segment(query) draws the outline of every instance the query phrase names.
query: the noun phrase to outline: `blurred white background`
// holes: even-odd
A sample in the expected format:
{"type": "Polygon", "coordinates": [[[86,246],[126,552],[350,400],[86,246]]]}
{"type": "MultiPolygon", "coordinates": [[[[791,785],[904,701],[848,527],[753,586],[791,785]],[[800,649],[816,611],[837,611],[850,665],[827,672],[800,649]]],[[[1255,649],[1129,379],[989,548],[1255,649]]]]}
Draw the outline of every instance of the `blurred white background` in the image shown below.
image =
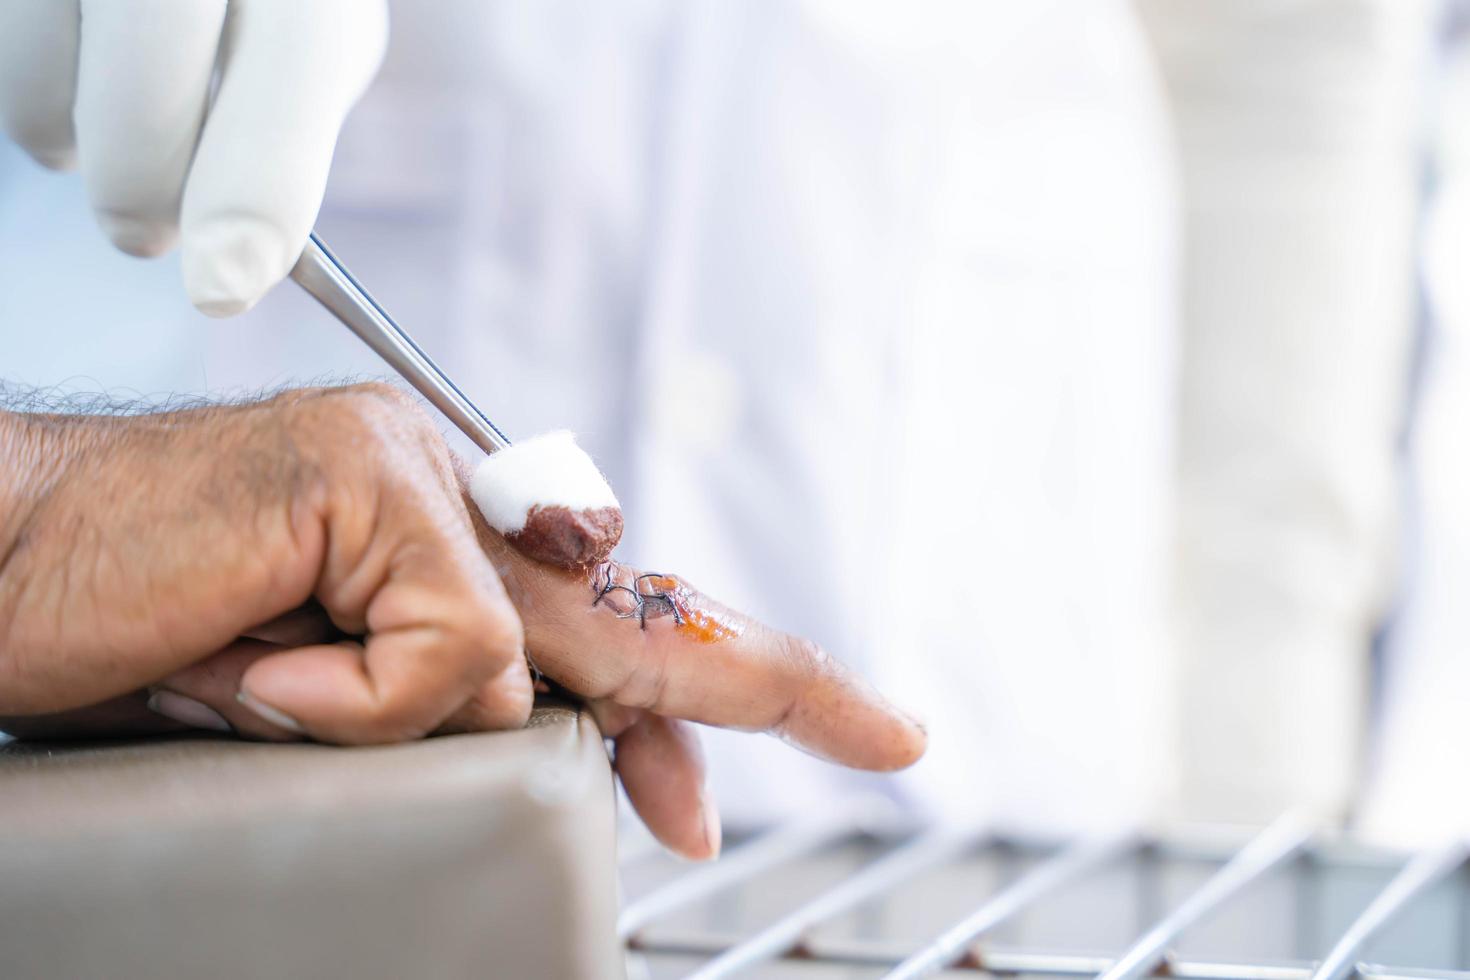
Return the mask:
{"type": "MultiPolygon", "coordinates": [[[[396,3],[388,63],[344,131],[319,228],[353,270],[512,435],[576,428],[626,502],[629,558],[684,573],[718,596],[821,641],[927,718],[932,751],[899,779],[839,772],[769,740],[711,735],[715,790],[733,822],[820,806],[842,790],[866,786],[932,812],[988,816],[1014,825],[1075,827],[1129,817],[1263,820],[1295,802],[1350,816],[1379,837],[1410,839],[1470,828],[1470,719],[1470,450],[1470,23],[1431,0],[978,0],[901,5],[795,0],[396,3]]],[[[12,384],[117,395],[236,394],[285,383],[383,372],[372,356],[289,283],[244,317],[211,322],[186,305],[175,257],[143,262],[112,251],[93,226],[77,178],[44,173],[9,146],[0,151],[0,378],[12,384]]]]}

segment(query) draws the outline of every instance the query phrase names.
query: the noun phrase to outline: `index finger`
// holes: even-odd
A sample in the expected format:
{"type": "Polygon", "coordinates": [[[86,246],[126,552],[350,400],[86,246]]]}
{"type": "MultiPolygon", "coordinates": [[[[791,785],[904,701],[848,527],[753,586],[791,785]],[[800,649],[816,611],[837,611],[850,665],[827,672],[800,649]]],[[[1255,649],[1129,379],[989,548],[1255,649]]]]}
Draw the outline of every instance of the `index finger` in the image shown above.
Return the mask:
{"type": "Polygon", "coordinates": [[[492,535],[485,542],[523,619],[527,650],[538,670],[577,693],[711,725],[772,733],[831,761],[863,769],[890,770],[909,766],[924,753],[926,738],[923,727],[812,641],[775,630],[708,597],[678,576],[644,572],[610,560],[584,572],[566,572],[528,561],[492,535]]]}

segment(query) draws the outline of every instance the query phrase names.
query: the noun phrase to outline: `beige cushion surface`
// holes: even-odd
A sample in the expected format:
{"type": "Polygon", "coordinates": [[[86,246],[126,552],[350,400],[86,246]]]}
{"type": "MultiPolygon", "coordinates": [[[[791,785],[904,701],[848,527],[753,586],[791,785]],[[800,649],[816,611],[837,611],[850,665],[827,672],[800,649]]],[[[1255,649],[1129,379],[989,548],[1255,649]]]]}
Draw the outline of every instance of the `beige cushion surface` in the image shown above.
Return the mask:
{"type": "Polygon", "coordinates": [[[197,738],[78,744],[14,742],[0,747],[0,978],[307,977],[622,977],[615,934],[614,792],[606,752],[591,717],[565,706],[541,706],[523,731],[438,738],[404,745],[349,749],[197,738]]]}

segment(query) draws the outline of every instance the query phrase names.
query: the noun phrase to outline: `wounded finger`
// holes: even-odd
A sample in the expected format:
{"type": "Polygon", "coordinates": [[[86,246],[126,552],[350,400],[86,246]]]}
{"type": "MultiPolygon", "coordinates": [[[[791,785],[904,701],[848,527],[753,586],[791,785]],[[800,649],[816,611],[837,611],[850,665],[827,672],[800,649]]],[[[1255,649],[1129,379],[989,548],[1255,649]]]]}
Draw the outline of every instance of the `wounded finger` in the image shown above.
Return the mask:
{"type": "Polygon", "coordinates": [[[726,727],[772,732],[805,750],[835,762],[866,769],[891,770],[908,766],[922,755],[926,741],[923,727],[813,642],[775,630],[708,597],[678,576],[644,572],[609,560],[580,576],[512,565],[506,569],[526,626],[527,649],[549,676],[577,692],[675,717],[726,727]]]}

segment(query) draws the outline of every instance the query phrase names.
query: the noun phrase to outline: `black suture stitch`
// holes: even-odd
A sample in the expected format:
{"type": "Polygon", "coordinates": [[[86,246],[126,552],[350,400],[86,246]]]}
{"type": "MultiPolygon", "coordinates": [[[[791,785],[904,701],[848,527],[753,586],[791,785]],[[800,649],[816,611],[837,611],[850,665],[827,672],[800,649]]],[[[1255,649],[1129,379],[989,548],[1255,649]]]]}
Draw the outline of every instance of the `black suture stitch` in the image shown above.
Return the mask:
{"type": "Polygon", "coordinates": [[[623,592],[631,596],[634,604],[633,608],[627,612],[614,611],[616,616],[621,619],[638,618],[641,630],[646,628],[651,606],[655,611],[653,615],[666,614],[673,615],[676,625],[683,625],[684,617],[672,593],[655,587],[645,593],[641,584],[648,579],[673,579],[673,576],[661,573],[645,573],[634,578],[634,588],[613,582],[613,565],[609,563],[603,567],[603,582],[593,603],[594,607],[600,604],[603,599],[616,592],[623,592]]]}

